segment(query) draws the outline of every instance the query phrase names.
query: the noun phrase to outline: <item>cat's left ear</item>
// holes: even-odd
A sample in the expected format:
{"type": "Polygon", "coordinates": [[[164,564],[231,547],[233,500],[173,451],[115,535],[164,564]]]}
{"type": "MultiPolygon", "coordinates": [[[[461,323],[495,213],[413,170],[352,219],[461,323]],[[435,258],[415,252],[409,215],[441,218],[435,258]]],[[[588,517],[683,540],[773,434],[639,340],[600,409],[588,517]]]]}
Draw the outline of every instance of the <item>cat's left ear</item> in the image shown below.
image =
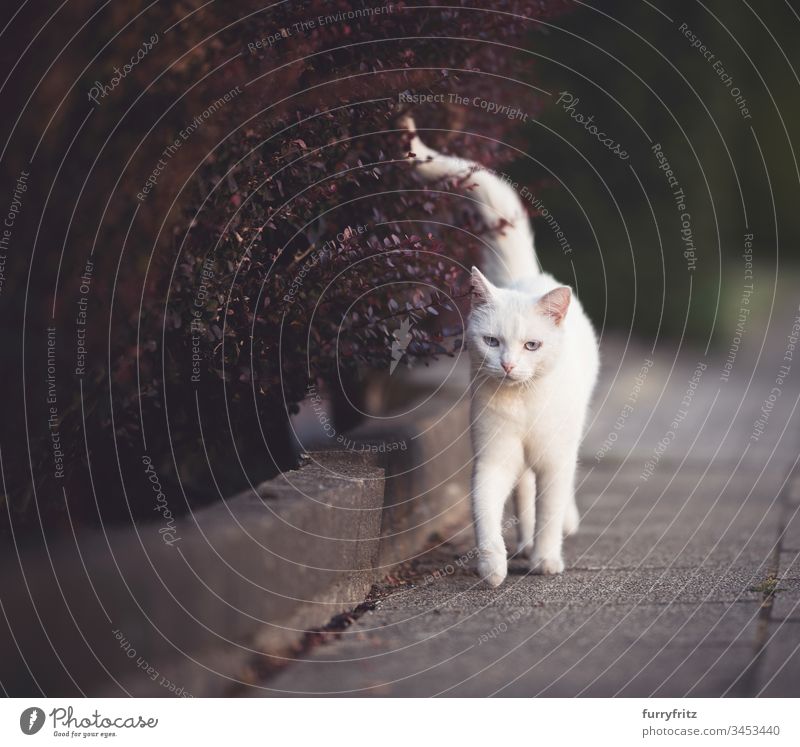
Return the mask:
{"type": "Polygon", "coordinates": [[[471,270],[471,285],[473,297],[473,303],[479,304],[491,302],[495,288],[492,284],[474,265],[471,270]]]}
{"type": "Polygon", "coordinates": [[[563,286],[554,289],[543,296],[537,303],[537,307],[540,312],[551,318],[557,326],[561,324],[567,312],[572,297],[572,293],[570,288],[563,286]]]}

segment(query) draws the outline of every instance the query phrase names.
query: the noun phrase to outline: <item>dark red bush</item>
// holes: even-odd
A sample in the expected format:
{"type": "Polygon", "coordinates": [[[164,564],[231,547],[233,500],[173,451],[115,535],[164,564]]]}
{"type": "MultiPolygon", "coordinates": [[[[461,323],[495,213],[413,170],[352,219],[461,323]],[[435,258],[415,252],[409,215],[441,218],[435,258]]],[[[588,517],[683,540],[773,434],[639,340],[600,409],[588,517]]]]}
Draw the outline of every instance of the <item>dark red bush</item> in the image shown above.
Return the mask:
{"type": "MultiPolygon", "coordinates": [[[[208,4],[165,37],[161,53],[184,29],[202,41],[163,82],[167,115],[154,131],[147,116],[119,144],[119,185],[97,230],[115,249],[100,257],[94,319],[102,307],[109,328],[97,324],[89,337],[92,377],[83,380],[83,407],[76,406],[77,390],[60,384],[59,398],[74,402],[60,414],[72,511],[86,519],[152,515],[152,498],[142,490],[142,458],[153,459],[165,484],[180,485],[182,506],[200,495],[209,499],[257,481],[294,463],[288,420],[311,386],[351,389],[364,368],[388,366],[397,328],[411,322],[411,358],[451,353],[460,343],[455,307],[466,295],[464,268],[476,257],[477,242],[435,220],[479,230],[459,201],[417,182],[408,162],[405,138],[395,123],[409,107],[433,144],[496,168],[515,159],[514,145],[522,146],[518,121],[482,110],[479,101],[520,107],[531,116],[537,111],[532,57],[526,53],[540,30],[536,20],[562,12],[565,2],[496,2],[486,9],[459,2],[433,9],[399,1],[380,14],[365,14],[360,2],[308,0],[263,8],[256,3],[208,4]],[[170,158],[137,212],[137,196],[180,125],[210,107],[213,111],[170,158]],[[411,107],[405,94],[439,95],[440,101],[411,107]],[[141,138],[143,145],[130,156],[127,147],[141,138]],[[89,482],[86,443],[95,483],[89,482]],[[127,232],[124,255],[118,253],[127,232]]],[[[40,506],[49,502],[46,515],[63,516],[64,504],[52,479],[39,490],[40,506]]],[[[112,126],[121,104],[98,109],[90,126],[112,126]]],[[[106,200],[107,178],[92,182],[96,201],[80,210],[97,212],[106,200]]],[[[68,242],[74,253],[68,266],[82,269],[87,249],[68,242]]],[[[144,64],[138,72],[142,86],[157,69],[144,64]]],[[[47,474],[47,447],[32,474],[47,474]]],[[[32,504],[11,504],[27,515],[32,504]]]]}

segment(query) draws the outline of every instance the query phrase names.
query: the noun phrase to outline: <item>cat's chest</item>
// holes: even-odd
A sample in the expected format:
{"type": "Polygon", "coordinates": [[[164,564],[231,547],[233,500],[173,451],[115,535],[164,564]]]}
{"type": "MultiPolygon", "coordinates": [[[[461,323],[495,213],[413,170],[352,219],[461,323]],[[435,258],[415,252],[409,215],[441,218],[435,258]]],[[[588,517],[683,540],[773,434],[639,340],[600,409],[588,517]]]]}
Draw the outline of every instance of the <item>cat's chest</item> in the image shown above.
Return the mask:
{"type": "Polygon", "coordinates": [[[523,393],[512,390],[507,393],[497,394],[484,404],[484,412],[506,431],[512,431],[521,438],[540,438],[552,429],[553,411],[554,403],[547,397],[530,393],[523,393]]]}
{"type": "Polygon", "coordinates": [[[563,397],[561,393],[548,386],[549,382],[538,382],[535,390],[509,387],[507,391],[495,389],[490,397],[478,397],[483,402],[475,402],[477,416],[491,421],[493,429],[514,436],[527,443],[546,443],[553,439],[555,435],[567,429],[574,418],[570,399],[563,397]]]}

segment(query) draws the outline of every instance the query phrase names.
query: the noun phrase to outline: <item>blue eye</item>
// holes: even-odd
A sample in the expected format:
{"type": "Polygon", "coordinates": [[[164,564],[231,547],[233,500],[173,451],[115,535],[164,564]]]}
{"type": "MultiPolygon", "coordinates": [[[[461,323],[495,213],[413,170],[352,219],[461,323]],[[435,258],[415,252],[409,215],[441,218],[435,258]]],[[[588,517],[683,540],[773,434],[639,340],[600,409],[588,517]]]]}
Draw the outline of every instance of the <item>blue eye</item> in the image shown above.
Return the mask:
{"type": "Polygon", "coordinates": [[[495,347],[499,346],[499,341],[496,337],[488,336],[484,336],[484,342],[490,347],[495,347]]]}
{"type": "Polygon", "coordinates": [[[539,341],[527,341],[524,346],[526,350],[530,351],[534,351],[540,348],[542,343],[539,341]]]}

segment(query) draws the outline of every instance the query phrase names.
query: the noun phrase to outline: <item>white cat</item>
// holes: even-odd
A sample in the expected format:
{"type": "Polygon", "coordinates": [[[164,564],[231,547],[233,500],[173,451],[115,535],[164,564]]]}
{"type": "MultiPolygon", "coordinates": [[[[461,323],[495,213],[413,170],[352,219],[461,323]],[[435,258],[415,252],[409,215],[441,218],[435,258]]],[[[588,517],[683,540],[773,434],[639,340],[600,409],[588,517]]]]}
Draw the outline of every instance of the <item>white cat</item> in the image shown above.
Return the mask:
{"type": "Polygon", "coordinates": [[[467,195],[490,229],[490,250],[484,261],[486,276],[472,267],[473,300],[466,335],[472,370],[471,430],[474,453],[472,501],[481,577],[494,587],[502,583],[507,574],[507,556],[501,528],[505,501],[514,492],[519,534],[518,553],[529,557],[533,573],[552,574],[563,572],[562,537],[578,531],[579,515],[574,496],[576,464],[590,398],[597,379],[599,365],[598,344],[591,322],[571,290],[540,270],[536,257],[531,226],[519,196],[506,181],[472,162],[440,154],[421,143],[412,120],[403,123],[412,135],[410,146],[418,173],[428,180],[466,177],[467,195]]]}

